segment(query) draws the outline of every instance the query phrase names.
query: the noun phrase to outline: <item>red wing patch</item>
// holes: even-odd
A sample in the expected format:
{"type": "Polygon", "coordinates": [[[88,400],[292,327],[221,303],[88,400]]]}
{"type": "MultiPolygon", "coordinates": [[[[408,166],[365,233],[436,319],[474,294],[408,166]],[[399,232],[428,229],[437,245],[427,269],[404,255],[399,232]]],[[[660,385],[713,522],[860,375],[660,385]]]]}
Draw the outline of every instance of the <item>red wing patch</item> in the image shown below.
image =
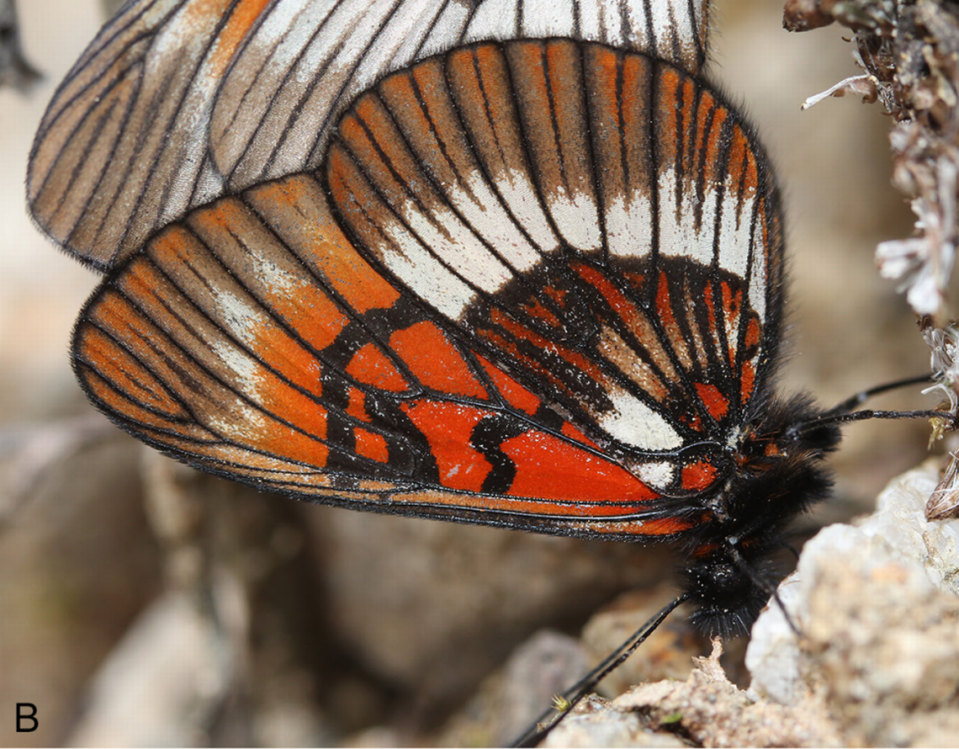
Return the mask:
{"type": "Polygon", "coordinates": [[[707,488],[713,484],[717,476],[717,468],[709,462],[701,461],[683,467],[681,474],[681,484],[683,489],[692,492],[701,491],[707,488]]]}

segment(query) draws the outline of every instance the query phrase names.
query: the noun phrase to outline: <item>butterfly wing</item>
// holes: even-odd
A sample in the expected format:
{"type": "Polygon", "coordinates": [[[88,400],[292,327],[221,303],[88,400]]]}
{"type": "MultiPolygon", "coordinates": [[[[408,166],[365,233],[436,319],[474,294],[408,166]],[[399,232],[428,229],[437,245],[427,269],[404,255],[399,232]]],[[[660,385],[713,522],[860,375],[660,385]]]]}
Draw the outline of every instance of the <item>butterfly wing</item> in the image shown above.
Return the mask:
{"type": "Polygon", "coordinates": [[[695,505],[678,515],[673,498],[704,491],[724,475],[723,446],[762,381],[778,313],[777,298],[764,290],[780,276],[775,187],[763,176],[761,152],[735,114],[688,74],[652,58],[566,41],[477,45],[424,61],[383,81],[344,115],[323,169],[268,182],[193,211],[158,235],[104,282],[81,316],[74,339],[74,368],[94,403],[136,436],[202,468],[296,496],[362,508],[576,535],[675,535],[696,524],[695,505]],[[671,231],[689,244],[668,245],[660,240],[671,231]],[[583,93],[603,83],[612,81],[594,101],[583,93]]]}
{"type": "Polygon", "coordinates": [[[136,251],[153,233],[196,207],[259,182],[318,166],[334,122],[350,101],[385,73],[468,41],[542,35],[569,36],[653,51],[694,71],[705,59],[706,17],[703,0],[602,0],[537,3],[506,0],[137,0],[128,3],[101,31],[57,91],[40,126],[31,154],[27,195],[36,220],[57,243],[98,269],[108,269],[136,251]]]}

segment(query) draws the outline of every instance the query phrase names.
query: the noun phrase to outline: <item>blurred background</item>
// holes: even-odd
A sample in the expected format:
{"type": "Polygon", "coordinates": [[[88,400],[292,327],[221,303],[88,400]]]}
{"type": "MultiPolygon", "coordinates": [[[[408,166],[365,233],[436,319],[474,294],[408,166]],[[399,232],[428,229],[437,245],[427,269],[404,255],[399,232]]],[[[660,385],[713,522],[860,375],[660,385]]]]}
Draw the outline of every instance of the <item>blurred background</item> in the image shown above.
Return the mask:
{"type": "MultiPolygon", "coordinates": [[[[670,565],[664,550],[571,541],[305,506],[255,493],[181,469],[113,429],[85,402],[71,375],[67,353],[73,321],[98,278],[54,248],[31,224],[24,207],[23,182],[32,136],[53,89],[107,16],[99,0],[31,0],[18,3],[24,56],[44,77],[30,93],[0,89],[0,719],[0,744],[291,744],[502,743],[524,718],[504,715],[520,700],[488,680],[476,698],[477,687],[517,646],[543,627],[576,635],[592,613],[627,590],[656,584],[670,565]],[[35,733],[14,733],[15,702],[36,703],[41,726],[35,733]]],[[[767,0],[717,0],[713,23],[711,76],[747,110],[764,138],[785,189],[792,278],[786,336],[790,355],[782,370],[782,388],[809,391],[826,406],[874,384],[927,371],[929,356],[906,304],[876,272],[872,254],[878,241],[909,236],[913,220],[904,199],[891,188],[885,118],[878,107],[835,98],[801,113],[802,100],[859,71],[838,27],[791,35],[781,29],[781,4],[767,0]]],[[[848,427],[842,450],[834,457],[837,497],[803,522],[803,530],[865,510],[886,481],[926,457],[926,423],[867,422],[848,427]]],[[[561,640],[545,646],[533,671],[567,673],[582,668],[580,645],[561,640]]],[[[916,390],[885,397],[881,407],[934,407],[916,390]]],[[[522,683],[523,699],[545,708],[556,685],[522,683]]],[[[649,594],[656,605],[669,598],[669,590],[649,594]]]]}

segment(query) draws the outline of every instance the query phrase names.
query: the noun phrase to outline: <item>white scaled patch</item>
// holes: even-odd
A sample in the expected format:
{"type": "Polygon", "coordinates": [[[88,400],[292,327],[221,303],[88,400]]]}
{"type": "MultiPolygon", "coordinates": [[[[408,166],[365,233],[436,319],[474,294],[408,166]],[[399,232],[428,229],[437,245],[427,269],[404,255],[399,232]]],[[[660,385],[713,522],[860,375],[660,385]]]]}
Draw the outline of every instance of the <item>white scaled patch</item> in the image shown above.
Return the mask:
{"type": "Polygon", "coordinates": [[[216,433],[222,436],[228,436],[229,440],[256,445],[267,431],[269,425],[263,413],[242,403],[237,403],[235,408],[226,418],[218,417],[211,418],[206,426],[216,433]]]}
{"type": "Polygon", "coordinates": [[[206,161],[204,165],[203,169],[197,177],[197,182],[192,200],[192,205],[201,205],[210,202],[223,193],[225,189],[225,185],[223,177],[215,167],[211,161],[206,161]]]}
{"type": "Polygon", "coordinates": [[[557,227],[568,244],[576,249],[584,251],[600,250],[601,242],[597,206],[591,197],[583,193],[574,192],[571,196],[560,186],[556,191],[546,196],[550,211],[557,227]]]}
{"type": "MultiPolygon", "coordinates": [[[[766,307],[766,274],[765,257],[761,250],[760,245],[756,243],[746,243],[753,255],[753,262],[751,276],[749,280],[749,299],[750,305],[757,313],[761,319],[765,319],[766,307]]],[[[758,226],[755,233],[759,234],[758,226]]]]}
{"type": "Polygon", "coordinates": [[[403,207],[403,217],[410,228],[425,246],[457,274],[468,282],[489,293],[495,293],[513,278],[513,272],[487,249],[468,225],[464,224],[454,213],[443,206],[436,206],[428,216],[421,207],[411,201],[403,207]]]}
{"type": "Polygon", "coordinates": [[[569,0],[554,0],[539,2],[532,0],[483,0],[471,19],[464,38],[464,43],[495,39],[569,37],[654,53],[658,56],[679,63],[694,50],[698,32],[690,8],[702,18],[704,0],[591,0],[584,2],[569,0]],[[650,26],[656,30],[656,40],[647,37],[650,26]],[[674,38],[678,38],[680,50],[674,49],[674,38]]]}
{"type": "Polygon", "coordinates": [[[334,111],[365,89],[382,74],[384,46],[395,48],[396,38],[385,38],[379,33],[394,17],[395,5],[389,0],[364,0],[365,9],[361,17],[347,3],[340,3],[300,55],[283,88],[283,102],[288,107],[275,110],[284,114],[285,123],[276,122],[272,110],[267,110],[265,123],[258,127],[256,138],[267,137],[276,147],[271,155],[269,171],[265,175],[271,177],[285,175],[303,168],[304,159],[312,150],[317,138],[317,122],[327,124],[334,111]],[[262,134],[274,128],[283,133],[281,139],[262,134]],[[316,85],[318,70],[323,70],[322,85],[316,85]],[[295,107],[288,106],[292,96],[299,97],[295,107]],[[363,24],[357,24],[357,17],[363,18],[363,24]]]}
{"type": "Polygon", "coordinates": [[[664,461],[650,463],[645,463],[632,470],[644,483],[653,488],[658,489],[666,489],[672,482],[675,476],[676,469],[674,464],[664,461]]]}
{"type": "Polygon", "coordinates": [[[750,249],[751,220],[753,213],[755,200],[751,198],[744,201],[737,222],[737,213],[735,201],[730,199],[725,201],[720,222],[721,232],[719,244],[719,263],[721,267],[733,273],[741,278],[746,278],[750,249]]]}
{"type": "Polygon", "coordinates": [[[515,37],[515,32],[517,21],[517,8],[518,0],[487,0],[481,3],[472,18],[463,39],[467,43],[477,41],[495,39],[507,39],[515,37]]]}
{"type": "Polygon", "coordinates": [[[475,299],[475,293],[428,252],[416,238],[404,230],[398,222],[388,221],[380,227],[391,242],[372,248],[386,266],[410,288],[414,293],[439,312],[452,320],[458,320],[475,299]]]}
{"type": "MultiPolygon", "coordinates": [[[[280,103],[285,99],[298,100],[317,71],[323,69],[324,57],[310,49],[318,29],[326,29],[336,5],[331,1],[287,0],[281,3],[275,3],[247,43],[244,53],[238,56],[222,87],[223,95],[216,106],[211,124],[210,146],[219,172],[230,175],[240,163],[248,159],[247,150],[270,117],[281,116],[285,125],[291,106],[281,107],[280,103]],[[267,101],[276,105],[268,111],[267,101]]],[[[354,9],[354,13],[364,13],[365,5],[354,9]]],[[[277,125],[272,129],[282,131],[283,125],[277,125]]],[[[329,43],[327,50],[335,48],[329,43]]]]}
{"type": "MultiPolygon", "coordinates": [[[[705,266],[711,264],[713,255],[712,238],[712,230],[702,235],[696,231],[694,209],[695,194],[681,193],[681,202],[677,207],[676,176],[674,171],[668,169],[660,177],[658,182],[659,196],[659,244],[661,255],[688,258],[705,266]]],[[[704,221],[703,226],[712,229],[712,224],[704,221]]]]}
{"type": "Polygon", "coordinates": [[[606,224],[607,242],[610,252],[614,257],[627,258],[643,258],[650,254],[652,246],[651,218],[652,214],[650,200],[637,192],[625,198],[618,195],[606,205],[606,224]]]}
{"type": "Polygon", "coordinates": [[[211,346],[212,352],[217,357],[231,370],[236,374],[238,380],[241,384],[244,392],[249,395],[255,394],[262,382],[262,372],[259,363],[239,349],[223,341],[215,341],[211,346]]]}
{"type": "MultiPolygon", "coordinates": [[[[633,47],[639,49],[653,49],[653,40],[647,38],[648,20],[646,13],[646,0],[622,0],[627,7],[628,27],[628,40],[633,47]]],[[[663,0],[652,5],[663,5],[663,0]]],[[[659,28],[670,28],[667,26],[659,28]]]]}
{"type": "Polygon", "coordinates": [[[675,449],[682,446],[683,442],[680,436],[661,415],[637,398],[623,391],[608,393],[613,403],[613,409],[605,413],[599,421],[600,426],[611,436],[623,443],[642,450],[664,450],[675,449]]]}
{"type": "Polygon", "coordinates": [[[362,45],[366,42],[369,32],[365,23],[356,24],[358,16],[350,14],[351,38],[349,46],[355,46],[363,51],[355,68],[350,87],[356,94],[369,88],[387,69],[404,65],[413,57],[435,14],[436,5],[430,0],[405,0],[398,5],[390,3],[386,6],[385,22],[370,44],[364,50],[362,45]]]}
{"type": "Polygon", "coordinates": [[[522,20],[522,30],[524,35],[529,38],[543,38],[569,36],[575,29],[574,13],[572,0],[552,0],[548,3],[524,2],[524,16],[522,20]]]}
{"type": "Polygon", "coordinates": [[[423,45],[417,59],[424,59],[449,48],[450,39],[454,39],[459,36],[469,16],[469,12],[466,3],[455,2],[447,5],[438,18],[423,45]]]}
{"type": "MultiPolygon", "coordinates": [[[[516,271],[525,272],[532,270],[541,260],[541,254],[532,247],[491,190],[487,181],[479,173],[472,173],[468,179],[468,192],[454,184],[447,188],[450,202],[460,213],[475,233],[484,240],[516,271]]],[[[479,250],[486,255],[485,247],[479,250]]]]}
{"type": "MultiPolygon", "coordinates": [[[[650,3],[650,10],[652,18],[652,26],[656,31],[657,35],[666,40],[669,36],[667,30],[674,29],[678,31],[676,27],[683,28],[688,25],[683,17],[687,15],[683,6],[686,0],[679,2],[671,0],[650,3]]],[[[663,46],[663,42],[659,42],[658,47],[663,46]]]]}
{"type": "Polygon", "coordinates": [[[261,282],[277,292],[278,296],[292,297],[308,286],[308,282],[302,277],[296,276],[277,264],[272,254],[280,249],[268,243],[251,243],[247,250],[247,257],[255,266],[255,273],[261,282]]]}
{"type": "Polygon", "coordinates": [[[613,46],[620,47],[624,45],[626,29],[623,28],[621,8],[618,0],[598,0],[593,7],[598,17],[597,22],[603,33],[599,40],[613,46]]]}
{"type": "Polygon", "coordinates": [[[581,4],[579,9],[580,27],[580,33],[583,39],[609,42],[603,26],[602,20],[603,4],[602,0],[593,3],[581,4]]]}

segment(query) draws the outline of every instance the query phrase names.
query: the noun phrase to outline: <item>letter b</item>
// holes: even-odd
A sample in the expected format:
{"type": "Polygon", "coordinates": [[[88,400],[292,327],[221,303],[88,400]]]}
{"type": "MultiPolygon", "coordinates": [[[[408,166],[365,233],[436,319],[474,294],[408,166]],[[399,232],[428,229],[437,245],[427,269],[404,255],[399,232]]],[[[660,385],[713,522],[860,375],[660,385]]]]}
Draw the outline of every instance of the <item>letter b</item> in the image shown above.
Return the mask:
{"type": "Polygon", "coordinates": [[[31,703],[16,703],[17,711],[17,732],[32,732],[37,730],[39,723],[36,717],[37,709],[35,704],[31,703]],[[33,723],[31,727],[24,727],[24,723],[28,721],[33,723]]]}

